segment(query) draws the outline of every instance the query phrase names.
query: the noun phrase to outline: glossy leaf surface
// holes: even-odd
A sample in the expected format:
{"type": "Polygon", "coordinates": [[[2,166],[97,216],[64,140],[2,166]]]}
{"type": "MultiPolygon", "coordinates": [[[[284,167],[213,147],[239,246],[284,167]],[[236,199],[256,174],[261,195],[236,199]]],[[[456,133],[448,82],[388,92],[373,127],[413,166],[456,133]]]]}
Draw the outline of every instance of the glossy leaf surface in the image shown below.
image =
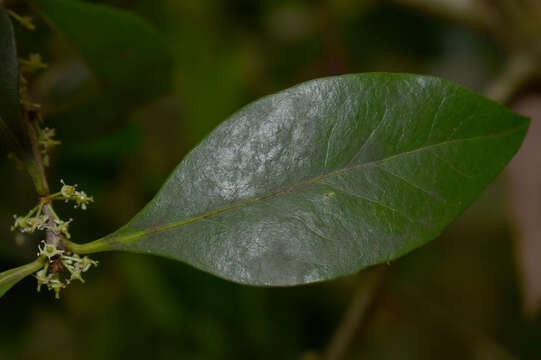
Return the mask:
{"type": "Polygon", "coordinates": [[[42,17],[55,29],[64,36],[77,51],[89,67],[95,74],[105,92],[120,100],[127,97],[133,102],[142,101],[149,101],[152,97],[162,95],[169,87],[172,58],[165,43],[160,34],[139,17],[126,11],[105,6],[76,0],[32,0],[31,2],[42,17]]]}
{"type": "Polygon", "coordinates": [[[157,195],[130,223],[111,235],[80,247],[82,251],[122,250],[159,255],[182,261],[223,278],[246,284],[276,286],[311,283],[354,273],[365,267],[395,259],[435,238],[455,217],[461,213],[502,170],[518,149],[528,128],[528,120],[494,102],[446,80],[424,76],[375,73],[324,78],[308,82],[259,100],[243,108],[216,129],[180,163],[157,195]]]}

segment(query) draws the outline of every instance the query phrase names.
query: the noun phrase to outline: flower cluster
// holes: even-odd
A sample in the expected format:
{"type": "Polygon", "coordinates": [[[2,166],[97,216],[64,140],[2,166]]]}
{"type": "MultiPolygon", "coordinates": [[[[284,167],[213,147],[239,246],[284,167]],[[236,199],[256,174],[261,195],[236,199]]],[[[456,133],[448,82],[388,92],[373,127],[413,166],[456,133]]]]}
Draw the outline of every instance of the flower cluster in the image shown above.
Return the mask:
{"type": "Polygon", "coordinates": [[[65,200],[66,203],[70,201],[74,201],[76,203],[74,207],[76,208],[81,207],[81,209],[86,210],[88,204],[94,201],[93,197],[88,195],[83,191],[77,191],[77,184],[73,185],[68,185],[61,179],[62,186],[63,185],[59,193],[51,195],[51,198],[56,199],[60,199],[65,200]]]}
{"type": "Polygon", "coordinates": [[[67,268],[71,275],[70,279],[68,281],[78,280],[83,283],[85,282],[82,277],[82,273],[86,272],[93,266],[98,267],[98,262],[89,258],[89,257],[85,256],[81,258],[78,254],[72,254],[71,256],[65,255],[62,258],[62,264],[67,268]]]}
{"type": "Polygon", "coordinates": [[[42,284],[43,285],[47,286],[48,289],[55,292],[55,297],[59,300],[60,294],[60,290],[66,286],[60,279],[58,273],[53,274],[48,272],[49,270],[49,263],[46,263],[42,269],[37,272],[35,276],[37,280],[37,291],[40,292],[42,284]]]}
{"type": "Polygon", "coordinates": [[[75,201],[75,208],[81,207],[85,211],[88,204],[93,201],[93,197],[89,196],[83,191],[76,190],[77,185],[68,185],[61,179],[62,187],[60,191],[45,198],[25,216],[20,216],[14,215],[14,223],[11,227],[12,231],[18,230],[24,233],[33,233],[37,230],[49,230],[70,240],[69,226],[73,219],[66,221],[59,218],[50,204],[44,205],[52,200],[65,200],[66,202],[75,201]],[[48,206],[49,213],[54,217],[51,220],[44,212],[44,206],[48,206]]]}
{"type": "Polygon", "coordinates": [[[40,152],[43,156],[43,160],[46,166],[50,165],[49,164],[49,152],[52,148],[61,144],[61,142],[52,138],[56,135],[55,129],[51,129],[47,127],[43,128],[37,127],[38,133],[38,143],[40,152]]]}
{"type": "Polygon", "coordinates": [[[93,260],[86,256],[82,257],[77,254],[65,251],[62,243],[63,239],[70,239],[69,225],[73,220],[64,221],[57,215],[52,205],[53,200],[75,201],[75,206],[86,210],[86,206],[94,200],[83,191],[77,190],[77,185],[68,185],[61,179],[62,186],[59,192],[43,198],[38,205],[31,210],[24,216],[14,216],[14,224],[10,230],[18,230],[24,233],[33,233],[38,230],[43,230],[53,234],[57,241],[48,242],[42,241],[38,247],[37,257],[47,258],[45,265],[34,275],[37,280],[37,291],[39,292],[42,286],[46,286],[50,291],[54,291],[57,299],[60,295],[60,291],[74,280],[78,280],[84,283],[83,274],[93,266],[97,266],[98,262],[93,260]]]}
{"type": "Polygon", "coordinates": [[[10,227],[12,231],[18,230],[24,233],[33,233],[37,230],[44,230],[47,228],[48,220],[48,216],[42,213],[43,211],[43,204],[40,204],[32,209],[26,216],[20,216],[14,215],[14,225],[10,227]]]}
{"type": "Polygon", "coordinates": [[[78,280],[83,283],[85,282],[82,276],[83,273],[87,271],[93,266],[98,267],[98,262],[87,257],[88,256],[82,257],[76,254],[67,253],[53,245],[42,242],[44,247],[39,247],[39,251],[38,256],[45,256],[50,260],[45,263],[44,267],[35,274],[37,281],[37,291],[41,291],[41,286],[46,286],[50,291],[54,291],[57,299],[60,297],[60,291],[71,283],[71,281],[78,280]],[[53,271],[52,264],[57,263],[62,264],[64,268],[68,270],[70,274],[69,278],[62,279],[58,271],[53,271]]]}

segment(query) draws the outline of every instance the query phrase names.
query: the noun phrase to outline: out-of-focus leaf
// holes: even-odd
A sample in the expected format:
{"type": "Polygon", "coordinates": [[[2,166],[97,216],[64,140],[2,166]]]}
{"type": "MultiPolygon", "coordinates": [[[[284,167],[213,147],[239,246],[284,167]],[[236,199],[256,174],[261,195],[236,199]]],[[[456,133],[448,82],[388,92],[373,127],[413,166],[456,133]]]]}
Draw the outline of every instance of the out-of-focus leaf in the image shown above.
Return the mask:
{"type": "Polygon", "coordinates": [[[7,149],[16,153],[19,157],[24,158],[26,153],[30,153],[30,146],[25,134],[20,105],[19,100],[19,72],[16,45],[12,23],[4,8],[0,3],[0,109],[0,139],[7,145],[7,149]]]}
{"type": "Polygon", "coordinates": [[[0,298],[10,289],[17,283],[26,277],[39,270],[43,265],[45,261],[44,258],[38,258],[33,262],[26,265],[22,266],[0,273],[0,298]]]}
{"type": "Polygon", "coordinates": [[[105,162],[110,161],[114,158],[125,156],[132,154],[138,149],[142,140],[142,130],[134,124],[128,124],[120,130],[105,137],[89,142],[84,143],[72,144],[68,150],[70,159],[75,162],[105,162]]]}
{"type": "Polygon", "coordinates": [[[31,2],[46,21],[54,28],[68,39],[97,77],[105,92],[133,104],[142,101],[150,101],[153,97],[161,95],[169,89],[172,57],[164,41],[158,32],[137,16],[125,11],[91,3],[73,0],[32,0],[31,2]]]}
{"type": "Polygon", "coordinates": [[[182,261],[221,277],[241,283],[272,286],[304,284],[354,273],[365,267],[395,259],[435,238],[456,216],[460,214],[501,171],[518,149],[526,133],[529,121],[494,102],[446,80],[425,76],[374,73],[323,78],[305,83],[252,103],[235,114],[215,130],[180,163],[158,194],[131,222],[113,234],[77,249],[86,252],[105,250],[122,250],[159,255],[182,261]]]}

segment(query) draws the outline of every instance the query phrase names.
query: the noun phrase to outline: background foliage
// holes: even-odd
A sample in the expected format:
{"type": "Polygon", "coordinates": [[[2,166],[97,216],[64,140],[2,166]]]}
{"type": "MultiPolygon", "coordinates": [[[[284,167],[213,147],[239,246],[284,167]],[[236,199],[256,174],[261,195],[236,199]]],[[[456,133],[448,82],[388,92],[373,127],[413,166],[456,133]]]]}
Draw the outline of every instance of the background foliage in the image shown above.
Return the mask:
{"type": "MultiPolygon", "coordinates": [[[[38,51],[51,66],[35,80],[31,95],[44,105],[49,125],[56,128],[63,145],[54,155],[49,177],[51,184],[59,184],[60,177],[83,186],[97,201],[71,226],[74,241],[85,242],[114,231],[131,217],[151,198],[183,155],[225,118],[249,101],[308,79],[342,73],[376,71],[425,73],[443,76],[480,92],[496,76],[504,61],[503,50],[485,33],[384,2],[344,0],[290,1],[200,0],[196,1],[107,0],[99,3],[127,9],[143,18],[161,33],[172,52],[172,76],[169,91],[152,90],[144,97],[135,96],[148,90],[144,82],[130,81],[125,87],[105,87],[69,44],[35,16],[38,31],[28,32],[16,26],[20,56],[38,51]]],[[[61,359],[170,358],[209,359],[274,358],[295,359],[326,348],[360,277],[293,289],[249,288],[219,280],[180,263],[141,256],[111,253],[97,256],[101,263],[97,271],[90,272],[86,286],[72,285],[57,302],[47,292],[36,297],[34,281],[25,280],[1,299],[0,359],[33,359],[40,355],[61,359]]],[[[541,352],[541,323],[523,317],[514,256],[513,224],[510,219],[504,179],[497,180],[476,203],[436,241],[389,266],[382,289],[355,340],[350,358],[383,359],[479,359],[536,358],[541,352]]],[[[12,213],[21,213],[33,206],[35,195],[27,175],[17,172],[12,161],[1,159],[0,172],[4,190],[0,195],[0,267],[5,270],[32,259],[38,239],[18,237],[9,232],[12,213]]],[[[9,2],[20,12],[34,14],[21,2],[9,2]]],[[[68,215],[73,210],[68,206],[61,210],[68,215]]]]}

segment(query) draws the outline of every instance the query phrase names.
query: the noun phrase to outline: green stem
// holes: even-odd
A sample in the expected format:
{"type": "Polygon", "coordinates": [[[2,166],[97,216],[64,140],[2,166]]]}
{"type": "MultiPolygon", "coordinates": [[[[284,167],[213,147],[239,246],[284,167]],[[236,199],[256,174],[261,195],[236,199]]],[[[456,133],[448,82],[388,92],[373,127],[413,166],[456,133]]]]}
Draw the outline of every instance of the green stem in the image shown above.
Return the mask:
{"type": "Polygon", "coordinates": [[[41,209],[42,205],[41,202],[39,205],[34,207],[34,208],[29,211],[25,217],[28,218],[32,216],[37,212],[38,217],[41,213],[41,209]]]}
{"type": "Polygon", "coordinates": [[[37,191],[40,196],[44,197],[49,195],[49,188],[45,173],[45,170],[41,154],[39,147],[38,138],[35,127],[30,121],[27,114],[27,118],[25,121],[26,128],[32,145],[33,159],[28,159],[26,162],[27,169],[34,183],[35,187],[37,191]]]}
{"type": "Polygon", "coordinates": [[[48,204],[48,209],[51,215],[52,214],[54,218],[54,219],[59,220],[61,219],[59,217],[52,206],[52,204],[48,204]]]}
{"type": "Polygon", "coordinates": [[[10,270],[0,273],[0,297],[4,295],[8,290],[18,282],[28,276],[34,273],[43,267],[46,262],[46,257],[40,257],[30,263],[10,270]]]}
{"type": "Polygon", "coordinates": [[[65,199],[62,194],[61,192],[57,192],[57,193],[52,194],[48,196],[48,199],[51,200],[61,200],[65,199]]]}
{"type": "Polygon", "coordinates": [[[107,242],[105,242],[105,237],[88,243],[82,244],[78,244],[70,241],[64,238],[64,245],[66,249],[74,253],[79,254],[90,254],[100,252],[108,251],[112,250],[107,242]]]}
{"type": "Polygon", "coordinates": [[[37,192],[41,196],[46,196],[48,192],[48,186],[41,175],[42,173],[38,164],[34,159],[30,159],[26,161],[26,167],[28,172],[32,179],[37,192]]]}

